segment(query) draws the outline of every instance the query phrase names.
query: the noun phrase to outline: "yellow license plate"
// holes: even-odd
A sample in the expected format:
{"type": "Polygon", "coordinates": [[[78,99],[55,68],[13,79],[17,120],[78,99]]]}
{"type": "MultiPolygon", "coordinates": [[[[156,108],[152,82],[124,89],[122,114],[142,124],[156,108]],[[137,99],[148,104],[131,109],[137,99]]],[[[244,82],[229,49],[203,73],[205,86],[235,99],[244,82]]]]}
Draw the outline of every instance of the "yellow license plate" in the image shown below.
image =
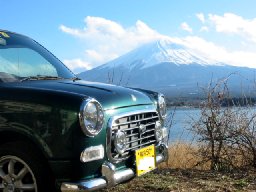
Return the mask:
{"type": "Polygon", "coordinates": [[[143,175],[144,174],[156,168],[156,162],[155,147],[156,146],[152,145],[141,149],[139,149],[135,151],[136,155],[136,168],[137,176],[143,175]]]}

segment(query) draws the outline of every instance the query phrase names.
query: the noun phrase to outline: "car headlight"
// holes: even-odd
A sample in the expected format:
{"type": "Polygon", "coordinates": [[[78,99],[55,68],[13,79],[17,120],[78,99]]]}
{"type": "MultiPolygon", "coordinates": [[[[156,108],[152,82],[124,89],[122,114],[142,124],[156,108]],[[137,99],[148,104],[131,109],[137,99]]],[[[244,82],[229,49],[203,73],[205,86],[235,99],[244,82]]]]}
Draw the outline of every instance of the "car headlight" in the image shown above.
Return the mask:
{"type": "Polygon", "coordinates": [[[158,97],[158,106],[159,114],[162,119],[165,119],[166,118],[167,110],[165,99],[163,94],[159,94],[158,97]]]}
{"type": "Polygon", "coordinates": [[[103,110],[99,102],[96,100],[92,98],[89,98],[82,103],[79,115],[80,123],[82,130],[87,136],[92,137],[98,134],[101,130],[103,126],[104,120],[104,115],[103,110]]]}

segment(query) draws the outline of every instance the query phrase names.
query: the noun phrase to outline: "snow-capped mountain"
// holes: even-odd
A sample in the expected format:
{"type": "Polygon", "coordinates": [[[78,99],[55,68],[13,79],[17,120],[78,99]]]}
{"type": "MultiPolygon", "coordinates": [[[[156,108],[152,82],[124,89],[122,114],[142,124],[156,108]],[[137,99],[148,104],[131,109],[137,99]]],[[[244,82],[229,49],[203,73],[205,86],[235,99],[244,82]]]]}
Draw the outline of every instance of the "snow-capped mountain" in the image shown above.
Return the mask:
{"type": "Polygon", "coordinates": [[[86,80],[117,84],[126,86],[150,89],[164,92],[171,96],[188,95],[196,95],[198,92],[198,85],[205,86],[211,81],[215,81],[233,74],[230,78],[230,87],[236,90],[241,90],[241,85],[242,81],[247,87],[248,79],[254,80],[255,69],[252,69],[244,67],[236,67],[209,59],[194,53],[194,52],[181,45],[174,43],[168,39],[162,39],[157,41],[146,44],[116,59],[98,67],[80,74],[78,76],[86,80]]]}
{"type": "Polygon", "coordinates": [[[130,52],[104,65],[99,68],[104,68],[106,67],[111,68],[120,66],[125,67],[131,70],[136,66],[134,61],[140,62],[141,68],[151,67],[160,63],[172,63],[177,65],[190,64],[196,63],[202,65],[224,65],[216,61],[210,60],[201,56],[195,54],[190,51],[183,46],[178,44],[173,43],[170,39],[161,39],[160,40],[149,43],[130,52]]]}

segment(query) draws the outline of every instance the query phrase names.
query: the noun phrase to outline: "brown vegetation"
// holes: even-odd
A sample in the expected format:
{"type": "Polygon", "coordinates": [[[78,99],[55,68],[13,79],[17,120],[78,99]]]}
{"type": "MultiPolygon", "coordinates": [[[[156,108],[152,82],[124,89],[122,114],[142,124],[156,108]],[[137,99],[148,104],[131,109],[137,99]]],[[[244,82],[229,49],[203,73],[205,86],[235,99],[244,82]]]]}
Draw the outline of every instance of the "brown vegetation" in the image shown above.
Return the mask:
{"type": "Polygon", "coordinates": [[[115,187],[110,189],[104,190],[106,192],[131,192],[135,191],[142,192],[154,191],[173,192],[185,192],[189,191],[204,192],[212,192],[221,191],[225,192],[238,191],[242,191],[255,192],[256,186],[256,172],[252,169],[240,169],[222,172],[214,171],[210,170],[210,164],[202,166],[195,168],[196,163],[202,159],[194,154],[198,153],[199,148],[190,144],[182,143],[176,143],[171,145],[169,150],[170,154],[169,158],[168,163],[164,163],[156,170],[143,176],[135,178],[135,179],[125,184],[119,185],[115,187]]]}
{"type": "Polygon", "coordinates": [[[196,134],[198,145],[198,151],[197,155],[200,157],[200,161],[198,161],[197,165],[202,165],[210,163],[210,170],[228,171],[232,169],[248,167],[249,166],[256,168],[256,114],[250,105],[250,100],[245,97],[243,107],[238,103],[234,102],[230,97],[227,85],[227,79],[214,85],[210,84],[205,90],[207,100],[200,105],[201,115],[199,120],[192,120],[192,125],[191,130],[196,134]],[[223,103],[225,103],[225,107],[223,107],[223,103]]]}
{"type": "MultiPolygon", "coordinates": [[[[184,169],[194,169],[198,162],[202,160],[197,154],[199,149],[196,145],[194,145],[187,143],[178,142],[170,145],[169,146],[169,158],[167,162],[160,165],[160,168],[165,168],[184,169]]],[[[201,165],[196,167],[199,169],[204,170],[209,168],[209,165],[201,165]]]]}

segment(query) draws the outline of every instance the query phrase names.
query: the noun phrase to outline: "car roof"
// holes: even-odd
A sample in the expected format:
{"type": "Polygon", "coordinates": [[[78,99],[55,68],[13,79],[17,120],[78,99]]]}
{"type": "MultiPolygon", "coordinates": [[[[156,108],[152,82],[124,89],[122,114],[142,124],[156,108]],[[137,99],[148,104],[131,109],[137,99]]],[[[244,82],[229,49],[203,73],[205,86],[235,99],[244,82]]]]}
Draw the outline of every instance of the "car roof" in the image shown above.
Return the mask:
{"type": "Polygon", "coordinates": [[[14,32],[7,30],[1,29],[0,27],[0,32],[4,32],[13,34],[25,37],[30,38],[28,36],[14,32]]]}
{"type": "Polygon", "coordinates": [[[3,32],[11,33],[18,34],[16,32],[8,31],[10,30],[5,30],[0,28],[0,31],[3,32]]]}

